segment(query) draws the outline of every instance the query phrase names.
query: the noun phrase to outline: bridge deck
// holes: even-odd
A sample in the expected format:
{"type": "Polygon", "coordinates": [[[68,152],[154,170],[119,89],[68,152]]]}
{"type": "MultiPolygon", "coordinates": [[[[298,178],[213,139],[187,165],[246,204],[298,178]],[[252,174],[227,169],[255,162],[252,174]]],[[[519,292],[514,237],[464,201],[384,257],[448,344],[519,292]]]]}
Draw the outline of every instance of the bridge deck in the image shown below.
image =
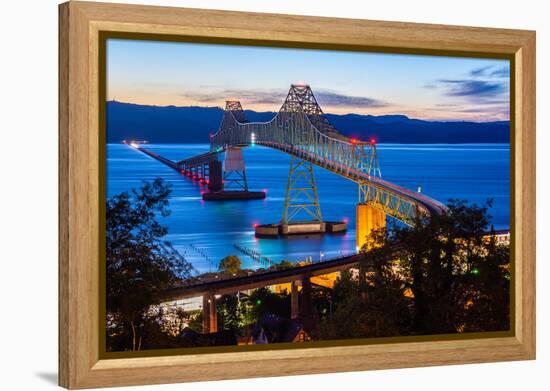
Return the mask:
{"type": "Polygon", "coordinates": [[[286,283],[302,279],[305,277],[312,277],[326,274],[351,268],[359,263],[360,254],[353,254],[353,255],[342,257],[307,265],[294,267],[277,271],[273,271],[241,277],[218,280],[173,288],[166,292],[165,301],[172,301],[209,294],[228,294],[251,289],[286,283]]]}
{"type": "Polygon", "coordinates": [[[410,199],[414,202],[421,205],[431,214],[442,215],[446,213],[447,207],[443,204],[435,200],[420,193],[412,191],[406,188],[384,180],[375,176],[368,175],[362,171],[350,168],[344,165],[339,165],[331,161],[324,161],[318,155],[299,149],[297,149],[292,146],[284,145],[273,142],[256,141],[257,144],[277,149],[300,158],[311,162],[319,166],[358,183],[361,182],[369,182],[390,192],[393,192],[401,197],[405,197],[410,199]]]}

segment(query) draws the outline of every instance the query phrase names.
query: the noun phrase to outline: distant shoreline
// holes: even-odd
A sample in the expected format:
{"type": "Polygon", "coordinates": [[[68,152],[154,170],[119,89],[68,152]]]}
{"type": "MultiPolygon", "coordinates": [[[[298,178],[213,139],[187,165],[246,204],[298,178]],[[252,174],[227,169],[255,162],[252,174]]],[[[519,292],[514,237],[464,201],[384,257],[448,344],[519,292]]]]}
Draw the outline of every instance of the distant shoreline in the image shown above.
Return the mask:
{"type": "MultiPolygon", "coordinates": [[[[392,143],[407,144],[447,144],[510,143],[511,121],[476,122],[458,121],[429,121],[411,118],[404,115],[370,115],[348,114],[343,115],[325,114],[325,118],[344,136],[365,140],[373,139],[382,144],[392,143]]],[[[200,143],[209,141],[209,135],[217,131],[223,116],[223,109],[215,107],[202,107],[148,106],[109,101],[107,105],[107,141],[118,142],[125,139],[147,140],[158,143],[200,143]]],[[[276,114],[275,112],[257,112],[245,109],[244,115],[247,122],[270,122],[276,114]]]]}

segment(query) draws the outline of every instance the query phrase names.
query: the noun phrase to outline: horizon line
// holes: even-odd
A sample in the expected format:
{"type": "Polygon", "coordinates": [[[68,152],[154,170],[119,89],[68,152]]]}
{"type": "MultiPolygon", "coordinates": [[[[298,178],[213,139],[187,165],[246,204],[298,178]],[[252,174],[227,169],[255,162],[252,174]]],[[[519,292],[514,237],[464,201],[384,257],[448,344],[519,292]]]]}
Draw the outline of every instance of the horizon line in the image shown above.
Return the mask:
{"type": "MultiPolygon", "coordinates": [[[[326,115],[340,116],[353,115],[368,117],[369,116],[378,118],[388,116],[400,116],[405,117],[410,120],[416,120],[428,122],[450,122],[473,123],[487,123],[506,122],[510,122],[510,119],[498,120],[477,121],[473,120],[451,119],[430,119],[413,117],[400,113],[391,113],[378,115],[368,114],[361,114],[354,112],[350,112],[343,114],[339,114],[322,111],[326,115]]],[[[197,108],[218,109],[224,111],[223,106],[206,106],[194,105],[180,106],[171,104],[167,105],[137,103],[117,100],[115,99],[111,99],[106,101],[107,104],[112,102],[130,105],[163,108],[167,108],[171,107],[176,108],[197,108]]],[[[243,108],[243,111],[251,111],[257,113],[276,113],[279,111],[259,111],[251,109],[243,108]]]]}

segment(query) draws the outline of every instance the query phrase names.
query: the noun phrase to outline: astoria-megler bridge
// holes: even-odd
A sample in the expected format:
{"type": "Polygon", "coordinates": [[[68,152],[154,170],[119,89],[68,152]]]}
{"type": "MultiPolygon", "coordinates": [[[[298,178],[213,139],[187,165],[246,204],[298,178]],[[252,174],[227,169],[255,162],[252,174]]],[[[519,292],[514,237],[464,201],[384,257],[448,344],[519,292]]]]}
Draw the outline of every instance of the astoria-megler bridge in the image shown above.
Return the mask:
{"type": "Polygon", "coordinates": [[[211,162],[218,161],[218,155],[225,153],[222,179],[223,184],[216,186],[249,191],[241,148],[257,145],[273,148],[292,156],[281,225],[322,222],[322,215],[312,165],[319,166],[358,184],[358,198],[356,214],[357,244],[360,248],[371,230],[384,226],[388,215],[408,225],[413,225],[419,215],[440,215],[446,212],[446,206],[432,198],[382,179],[375,141],[362,141],[342,135],[326,118],[309,85],[293,83],[282,106],[276,116],[268,122],[248,122],[239,101],[227,101],[221,124],[218,131],[210,136],[210,152],[177,162],[177,169],[207,181],[215,187],[211,162]]]}
{"type": "MultiPolygon", "coordinates": [[[[317,102],[309,85],[296,84],[291,86],[288,95],[276,116],[268,122],[248,122],[239,101],[227,101],[222,121],[218,131],[210,136],[210,151],[178,162],[167,159],[132,142],[132,146],[187,176],[208,185],[210,192],[203,194],[203,198],[217,200],[255,198],[254,192],[249,192],[242,149],[254,145],[260,145],[278,150],[290,155],[291,159],[284,206],[281,221],[276,228],[285,234],[301,232],[292,230],[293,227],[317,227],[321,233],[324,227],[313,167],[318,166],[358,184],[358,194],[356,214],[356,243],[358,248],[362,248],[372,230],[386,226],[386,214],[408,225],[414,225],[419,217],[444,215],[447,210],[445,205],[420,193],[405,188],[382,179],[375,141],[365,142],[342,135],[330,124],[317,102]]],[[[176,301],[191,297],[203,296],[203,331],[207,333],[217,331],[216,296],[283,283],[291,283],[291,317],[308,321],[311,304],[311,278],[350,268],[357,264],[359,255],[351,255],[304,266],[296,266],[287,270],[276,270],[256,275],[175,287],[167,292],[166,301],[176,301]]]]}

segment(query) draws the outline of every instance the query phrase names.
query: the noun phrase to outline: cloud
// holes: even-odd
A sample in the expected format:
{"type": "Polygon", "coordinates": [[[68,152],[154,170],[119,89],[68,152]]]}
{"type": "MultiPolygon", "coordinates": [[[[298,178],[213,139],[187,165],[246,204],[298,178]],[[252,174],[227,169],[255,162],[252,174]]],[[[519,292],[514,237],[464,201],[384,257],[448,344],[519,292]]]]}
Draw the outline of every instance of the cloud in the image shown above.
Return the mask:
{"type": "Polygon", "coordinates": [[[498,68],[494,66],[485,66],[473,69],[469,72],[469,76],[474,77],[480,77],[499,78],[508,77],[510,73],[510,69],[509,66],[505,66],[498,68]]]}
{"type": "Polygon", "coordinates": [[[222,92],[223,96],[228,97],[233,97],[240,100],[243,100],[252,104],[278,105],[282,105],[286,96],[287,92],[286,90],[256,90],[234,89],[226,90],[222,92]]]}
{"type": "Polygon", "coordinates": [[[470,71],[470,76],[474,76],[475,77],[480,76],[484,76],[486,75],[488,70],[492,68],[492,66],[486,66],[482,67],[476,68],[470,71]]]}
{"type": "Polygon", "coordinates": [[[423,86],[428,89],[436,89],[441,96],[441,101],[434,105],[432,110],[445,112],[449,113],[478,115],[486,120],[491,119],[504,119],[509,118],[509,109],[510,105],[509,90],[509,83],[507,77],[509,71],[509,67],[502,67],[486,66],[473,69],[468,73],[469,77],[463,78],[452,78],[435,80],[423,86]]]}
{"type": "Polygon", "coordinates": [[[445,90],[444,94],[453,97],[486,97],[499,95],[507,91],[505,83],[482,80],[460,79],[442,79],[437,81],[445,90]]]}
{"type": "Polygon", "coordinates": [[[484,66],[477,68],[473,69],[469,72],[469,76],[474,77],[482,77],[497,78],[508,77],[510,73],[510,69],[509,66],[504,66],[500,68],[496,68],[495,66],[484,66]]]}
{"type": "Polygon", "coordinates": [[[373,98],[348,95],[326,90],[319,90],[316,94],[315,90],[314,92],[321,106],[342,107],[367,108],[368,107],[383,107],[388,105],[387,103],[373,98]]]}
{"type": "MultiPolygon", "coordinates": [[[[279,108],[283,103],[288,91],[282,89],[262,90],[240,89],[227,89],[217,92],[188,91],[178,94],[182,97],[204,104],[218,105],[226,100],[233,99],[240,100],[251,105],[273,105],[274,110],[279,108]]],[[[373,98],[347,95],[328,90],[315,90],[314,93],[321,107],[351,107],[355,108],[378,107],[383,107],[388,105],[386,103],[373,98]]]]}

